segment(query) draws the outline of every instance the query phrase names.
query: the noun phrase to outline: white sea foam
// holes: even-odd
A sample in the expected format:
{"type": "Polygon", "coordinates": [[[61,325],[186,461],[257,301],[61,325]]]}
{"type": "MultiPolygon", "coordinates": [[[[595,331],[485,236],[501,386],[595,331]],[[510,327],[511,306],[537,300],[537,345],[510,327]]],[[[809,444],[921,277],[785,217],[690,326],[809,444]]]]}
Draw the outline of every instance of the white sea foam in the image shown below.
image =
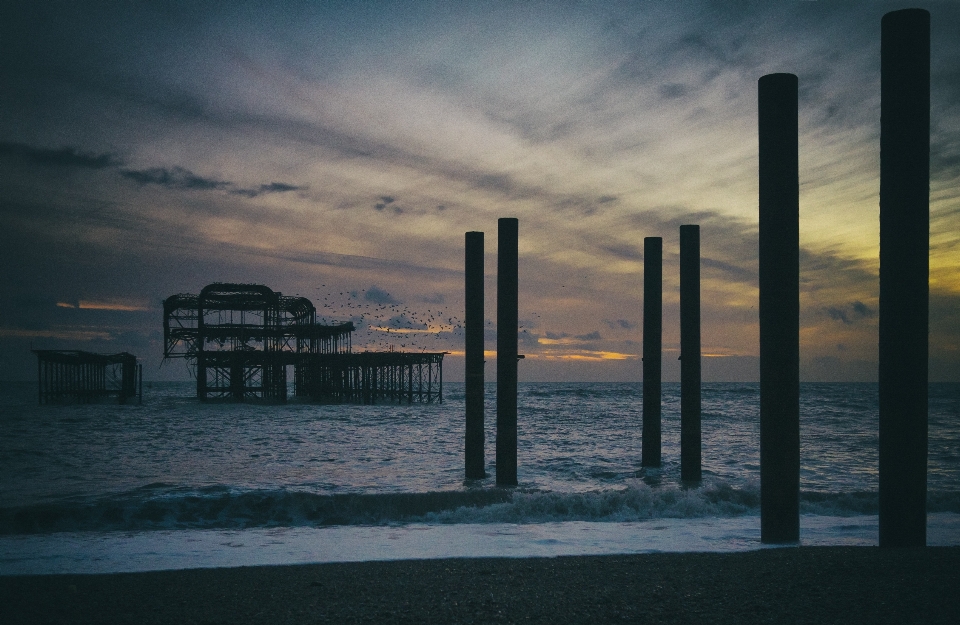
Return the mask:
{"type": "MultiPolygon", "coordinates": [[[[399,526],[365,526],[269,528],[238,530],[170,530],[147,532],[78,532],[31,536],[0,537],[0,575],[69,573],[82,574],[241,566],[462,557],[541,557],[668,552],[736,552],[765,548],[760,542],[760,517],[750,515],[741,517],[665,519],[614,523],[575,521],[555,523],[510,524],[506,523],[433,525],[417,523],[399,526]]],[[[877,546],[877,516],[838,517],[802,515],[800,546],[877,546]]],[[[928,546],[960,546],[960,513],[936,513],[928,516],[928,546]]]]}

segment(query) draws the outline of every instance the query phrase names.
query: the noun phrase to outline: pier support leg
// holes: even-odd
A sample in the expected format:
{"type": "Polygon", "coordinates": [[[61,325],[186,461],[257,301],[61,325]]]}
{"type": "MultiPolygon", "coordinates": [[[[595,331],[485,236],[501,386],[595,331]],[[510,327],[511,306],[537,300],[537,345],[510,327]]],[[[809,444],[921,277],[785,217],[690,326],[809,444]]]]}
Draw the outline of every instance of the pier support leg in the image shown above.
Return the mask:
{"type": "Polygon", "coordinates": [[[799,541],[799,192],[798,161],[798,80],[794,74],[771,74],[759,78],[759,312],[760,334],[760,433],[761,491],[761,541],[766,544],[799,541]]]}
{"type": "Polygon", "coordinates": [[[644,285],[642,367],[643,385],[642,389],[643,399],[641,464],[645,467],[661,467],[661,418],[662,330],[662,237],[644,237],[644,285]]]}
{"type": "Polygon", "coordinates": [[[926,501],[928,412],[929,186],[930,119],[930,14],[923,9],[908,9],[884,14],[881,31],[881,140],[880,223],[879,383],[879,541],[881,547],[922,546],[926,545],[926,501]]]}
{"type": "Polygon", "coordinates": [[[680,325],[681,379],[681,479],[685,481],[701,481],[701,336],[700,313],[700,231],[698,225],[680,225],[680,325]]]}
{"type": "Polygon", "coordinates": [[[517,427],[518,315],[518,220],[514,218],[499,218],[498,223],[497,327],[497,423],[496,446],[496,484],[501,485],[517,485],[517,427]]]}
{"type": "Polygon", "coordinates": [[[197,398],[201,401],[205,401],[207,398],[207,383],[206,360],[203,350],[198,350],[196,358],[196,368],[197,398]]]}
{"type": "Polygon", "coordinates": [[[466,232],[465,237],[465,390],[466,416],[465,439],[465,479],[478,479],[486,477],[484,462],[484,331],[483,327],[484,309],[484,232],[466,232]]]}

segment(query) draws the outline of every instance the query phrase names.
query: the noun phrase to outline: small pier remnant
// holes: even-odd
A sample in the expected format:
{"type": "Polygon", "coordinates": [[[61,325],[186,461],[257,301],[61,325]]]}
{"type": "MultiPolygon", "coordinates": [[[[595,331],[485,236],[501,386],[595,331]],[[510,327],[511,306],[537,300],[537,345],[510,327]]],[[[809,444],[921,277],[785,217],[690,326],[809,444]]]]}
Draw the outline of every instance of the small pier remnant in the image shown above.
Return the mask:
{"type": "Polygon", "coordinates": [[[879,542],[881,547],[913,547],[926,545],[926,497],[928,432],[929,187],[930,155],[930,14],[924,9],[906,9],[885,14],[881,22],[880,252],[879,349],[879,542]]]}
{"type": "Polygon", "coordinates": [[[97,401],[110,396],[116,396],[120,403],[125,403],[129,398],[138,397],[142,400],[142,365],[137,363],[136,356],[126,352],[106,354],[75,350],[31,350],[37,355],[38,369],[38,404],[77,402],[86,403],[97,401]]]}
{"type": "Polygon", "coordinates": [[[799,492],[800,470],[799,407],[799,186],[798,163],[798,79],[794,74],[778,73],[762,76],[758,83],[759,163],[759,270],[761,537],[762,543],[784,543],[799,541],[799,492]]]}
{"type": "Polygon", "coordinates": [[[478,479],[486,477],[484,462],[484,326],[484,232],[466,232],[465,237],[465,417],[465,479],[478,479]]]}
{"type": "Polygon", "coordinates": [[[514,218],[499,218],[498,223],[497,325],[497,423],[496,446],[496,484],[501,485],[518,485],[517,470],[518,358],[518,306],[519,302],[518,283],[518,220],[514,218]]]}
{"type": "Polygon", "coordinates": [[[645,467],[661,467],[661,461],[662,337],[662,237],[644,237],[644,272],[643,327],[642,364],[642,418],[641,465],[645,467]]]}
{"type": "Polygon", "coordinates": [[[700,225],[681,225],[679,229],[680,243],[680,330],[681,396],[681,479],[685,481],[698,481],[702,479],[701,466],[701,336],[700,311],[700,225]]]}

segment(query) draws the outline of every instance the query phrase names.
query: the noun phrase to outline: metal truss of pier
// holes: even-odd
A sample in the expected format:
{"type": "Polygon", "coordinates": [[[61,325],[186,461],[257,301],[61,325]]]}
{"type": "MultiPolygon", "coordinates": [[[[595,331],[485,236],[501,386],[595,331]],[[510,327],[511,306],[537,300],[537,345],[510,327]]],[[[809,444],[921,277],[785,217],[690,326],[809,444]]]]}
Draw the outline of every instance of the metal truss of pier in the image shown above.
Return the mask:
{"type": "Polygon", "coordinates": [[[366,352],[361,353],[335,354],[307,359],[297,370],[295,385],[297,394],[327,402],[372,404],[379,403],[423,403],[442,402],[442,367],[443,353],[366,352]]]}
{"type": "Polygon", "coordinates": [[[164,357],[185,358],[192,362],[196,371],[197,395],[200,400],[217,399],[287,401],[288,367],[293,369],[295,395],[323,402],[425,402],[442,401],[442,353],[352,352],[351,333],[355,330],[352,323],[333,325],[318,324],[315,306],[307,298],[286,296],[263,285],[216,283],[204,288],[199,295],[177,294],[164,301],[164,357]]]}
{"type": "Polygon", "coordinates": [[[122,404],[132,397],[142,396],[142,365],[138,364],[135,356],[125,352],[114,354],[103,354],[74,350],[33,350],[38,359],[38,399],[40,404],[76,402],[85,403],[97,401],[115,395],[122,404]]]}

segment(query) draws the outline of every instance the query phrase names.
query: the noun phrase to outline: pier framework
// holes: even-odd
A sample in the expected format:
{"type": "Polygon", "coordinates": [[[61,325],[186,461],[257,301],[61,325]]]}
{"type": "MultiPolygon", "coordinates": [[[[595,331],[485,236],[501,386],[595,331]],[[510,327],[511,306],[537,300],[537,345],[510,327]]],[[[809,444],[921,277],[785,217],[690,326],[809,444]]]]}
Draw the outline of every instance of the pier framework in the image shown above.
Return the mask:
{"type": "Polygon", "coordinates": [[[142,393],[142,366],[137,363],[136,356],[128,353],[104,354],[75,350],[33,350],[37,357],[38,365],[38,400],[40,404],[72,402],[88,403],[115,395],[121,403],[142,393]]]}
{"type": "Polygon", "coordinates": [[[315,306],[307,298],[283,295],[260,284],[214,283],[201,290],[200,294],[177,294],[164,301],[164,357],[189,359],[195,365],[198,399],[270,400],[286,402],[288,390],[287,370],[293,368],[294,396],[331,403],[442,402],[442,353],[372,352],[352,353],[351,333],[356,329],[351,322],[335,325],[318,324],[315,306]]]}

